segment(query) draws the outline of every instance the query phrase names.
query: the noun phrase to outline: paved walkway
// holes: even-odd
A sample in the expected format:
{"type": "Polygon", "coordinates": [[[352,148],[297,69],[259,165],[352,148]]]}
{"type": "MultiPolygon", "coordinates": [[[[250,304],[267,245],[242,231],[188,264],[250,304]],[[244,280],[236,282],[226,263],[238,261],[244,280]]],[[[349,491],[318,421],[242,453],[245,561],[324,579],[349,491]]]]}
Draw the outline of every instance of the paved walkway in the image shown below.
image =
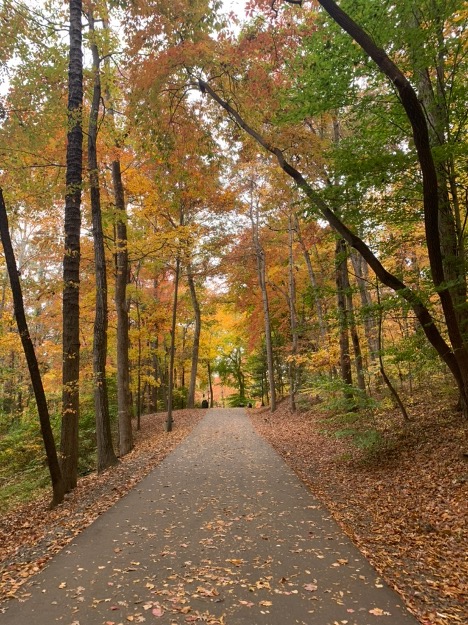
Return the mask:
{"type": "Polygon", "coordinates": [[[329,516],[269,445],[255,434],[243,409],[219,410],[211,410],[191,434],[161,465],[64,549],[33,581],[30,598],[24,602],[12,601],[4,614],[0,614],[0,625],[126,625],[130,622],[163,625],[195,623],[213,625],[416,625],[417,621],[403,609],[401,599],[383,583],[367,561],[342,533],[329,516]]]}

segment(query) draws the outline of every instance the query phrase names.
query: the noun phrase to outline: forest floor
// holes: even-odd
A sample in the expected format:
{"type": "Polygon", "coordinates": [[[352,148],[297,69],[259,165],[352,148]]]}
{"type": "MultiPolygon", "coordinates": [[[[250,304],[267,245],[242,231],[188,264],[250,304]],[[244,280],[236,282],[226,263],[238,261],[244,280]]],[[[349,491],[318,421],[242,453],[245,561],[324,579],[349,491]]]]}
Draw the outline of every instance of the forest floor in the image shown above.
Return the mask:
{"type": "Polygon", "coordinates": [[[164,432],[165,412],[142,417],[141,430],[135,434],[135,448],[115,467],[100,474],[92,473],[79,479],[77,488],[67,496],[65,502],[53,510],[49,510],[50,492],[45,493],[30,503],[18,507],[4,515],[0,514],[0,603],[5,600],[14,597],[28,579],[44,567],[49,560],[78,534],[123,496],[154,468],[186,437],[205,414],[206,410],[174,410],[174,428],[171,434],[164,432]]]}
{"type": "Polygon", "coordinates": [[[468,587],[468,470],[466,422],[448,408],[446,398],[434,399],[427,396],[412,402],[410,409],[412,422],[403,427],[400,413],[391,409],[373,414],[369,422],[357,424],[364,429],[371,427],[378,435],[372,447],[365,450],[357,448],[350,439],[339,435],[344,428],[343,422],[320,409],[320,404],[307,411],[291,414],[285,400],[273,415],[266,409],[254,409],[249,411],[256,430],[271,443],[287,463],[329,509],[340,526],[368,558],[385,580],[403,596],[408,605],[423,625],[452,625],[468,622],[466,599],[468,587]]]}

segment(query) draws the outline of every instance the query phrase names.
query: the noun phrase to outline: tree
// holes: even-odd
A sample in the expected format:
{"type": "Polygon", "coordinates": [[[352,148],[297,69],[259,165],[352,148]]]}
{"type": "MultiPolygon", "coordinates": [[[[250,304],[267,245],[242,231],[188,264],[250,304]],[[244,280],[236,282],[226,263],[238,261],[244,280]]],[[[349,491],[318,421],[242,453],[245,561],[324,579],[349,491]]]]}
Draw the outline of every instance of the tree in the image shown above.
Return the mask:
{"type": "Polygon", "coordinates": [[[112,161],[112,179],[114,194],[116,220],[115,233],[115,303],[117,314],[117,379],[119,430],[119,448],[121,457],[130,452],[133,446],[131,415],[129,368],[129,326],[128,305],[126,293],[129,276],[128,257],[127,219],[125,198],[121,172],[120,160],[116,159],[112,161]]]}
{"type": "MultiPolygon", "coordinates": [[[[428,125],[423,109],[413,88],[399,68],[358,24],[332,0],[319,0],[319,2],[330,15],[362,48],[374,61],[382,72],[391,80],[397,90],[411,126],[423,180],[423,196],[426,239],[433,283],[438,292],[451,345],[450,353],[443,353],[446,348],[445,341],[441,341],[439,333],[433,332],[435,327],[431,318],[431,328],[429,339],[450,368],[459,389],[462,411],[468,415],[468,349],[465,343],[460,322],[446,275],[443,259],[443,251],[447,243],[447,239],[452,240],[452,234],[446,232],[451,225],[443,224],[444,238],[439,231],[440,213],[445,209],[440,203],[441,196],[440,181],[432,152],[428,125]]],[[[454,252],[448,253],[449,261],[454,252]]]]}
{"type": "Polygon", "coordinates": [[[201,315],[200,306],[197,295],[192,265],[191,266],[190,260],[187,265],[187,277],[194,314],[194,320],[195,326],[193,339],[192,356],[189,390],[187,400],[187,408],[194,408],[197,373],[199,354],[201,327],[201,315]]]}
{"type": "Polygon", "coordinates": [[[2,190],[0,187],[0,234],[5,255],[14,302],[15,316],[24,351],[28,366],[36,402],[53,491],[53,497],[51,506],[56,506],[63,501],[65,493],[65,487],[56,450],[45,393],[33,344],[26,319],[22,291],[17,267],[9,232],[8,219],[2,190]]]}
{"type": "Polygon", "coordinates": [[[88,19],[91,36],[91,48],[93,60],[93,70],[94,74],[92,103],[89,117],[88,140],[88,161],[92,217],[96,279],[96,307],[94,325],[93,350],[94,394],[97,443],[97,467],[99,472],[117,463],[112,441],[106,373],[108,315],[107,294],[107,278],[103,228],[102,220],[97,149],[98,120],[101,96],[100,61],[94,25],[94,15],[92,9],[88,13],[88,19]]]}
{"type": "Polygon", "coordinates": [[[272,337],[270,317],[269,303],[266,280],[267,280],[266,273],[265,252],[261,245],[259,233],[259,211],[258,200],[255,199],[254,192],[255,185],[254,180],[250,180],[250,191],[249,214],[251,223],[252,239],[257,265],[258,282],[260,289],[262,298],[264,321],[267,369],[270,393],[270,409],[273,413],[276,409],[276,397],[272,337]]]}
{"type": "Polygon", "coordinates": [[[349,337],[349,312],[346,305],[346,294],[345,289],[347,285],[345,275],[347,275],[346,260],[345,243],[343,239],[337,239],[335,252],[336,272],[337,313],[338,317],[340,353],[340,364],[341,376],[343,383],[348,386],[345,391],[345,395],[348,400],[352,402],[353,398],[353,394],[351,388],[353,383],[351,365],[349,337]]]}
{"type": "MultiPolygon", "coordinates": [[[[173,407],[174,385],[174,363],[175,359],[176,337],[177,306],[178,300],[178,293],[180,270],[180,259],[177,255],[174,277],[174,291],[172,307],[171,338],[169,356],[170,354],[169,365],[168,388],[168,410],[165,428],[167,432],[171,432],[173,425],[173,407]]],[[[183,224],[183,218],[181,214],[181,227],[183,224]]]]}
{"type": "Polygon", "coordinates": [[[62,372],[63,394],[62,404],[61,465],[66,491],[73,489],[77,482],[78,453],[79,393],[80,364],[79,307],[79,289],[81,206],[82,168],[82,146],[83,142],[82,121],[83,87],[82,38],[82,0],[70,0],[70,31],[68,115],[66,186],[65,207],[65,253],[63,263],[63,368],[62,372]]]}
{"type": "MultiPolygon", "coordinates": [[[[274,156],[282,169],[292,178],[322,215],[330,224],[347,242],[350,246],[355,248],[372,268],[383,283],[396,291],[411,304],[416,315],[421,324],[428,339],[449,368],[458,386],[465,406],[466,393],[463,370],[464,364],[464,352],[458,353],[455,346],[460,346],[460,331],[455,328],[456,320],[453,314],[453,307],[450,303],[450,295],[446,290],[440,294],[446,315],[446,321],[451,330],[450,334],[453,350],[448,346],[435,324],[429,310],[417,293],[411,289],[398,278],[388,272],[366,243],[349,228],[323,198],[320,193],[313,188],[299,170],[286,159],[283,151],[274,145],[259,132],[246,122],[240,113],[217,93],[210,84],[200,78],[198,84],[201,91],[208,94],[227,111],[233,120],[264,148],[274,156]]],[[[429,160],[433,163],[431,154],[427,150],[427,126],[418,111],[415,127],[416,143],[421,149],[420,157],[426,169],[429,160]],[[423,121],[425,127],[420,127],[423,121]]],[[[433,198],[425,185],[426,223],[426,236],[434,235],[438,240],[438,233],[434,233],[434,223],[433,198]]],[[[441,257],[433,238],[430,242],[430,257],[436,273],[434,283],[437,288],[441,287],[440,277],[441,257]]],[[[411,112],[413,106],[420,112],[419,105],[406,79],[401,88],[405,96],[410,92],[407,104],[411,112]]],[[[429,188],[433,187],[435,178],[429,180],[429,188]]],[[[398,81],[404,80],[398,72],[398,81]]],[[[426,172],[425,180],[429,179],[426,172]]]]}

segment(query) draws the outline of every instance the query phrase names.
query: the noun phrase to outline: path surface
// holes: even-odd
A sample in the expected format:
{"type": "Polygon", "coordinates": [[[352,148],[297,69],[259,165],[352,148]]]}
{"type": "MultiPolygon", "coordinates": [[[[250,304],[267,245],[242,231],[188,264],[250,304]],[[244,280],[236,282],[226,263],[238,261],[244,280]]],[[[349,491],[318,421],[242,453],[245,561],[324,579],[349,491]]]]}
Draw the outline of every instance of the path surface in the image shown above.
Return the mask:
{"type": "Polygon", "coordinates": [[[211,410],[185,441],[133,490],[99,518],[56,557],[33,581],[27,601],[10,601],[5,613],[0,614],[0,625],[103,625],[137,623],[160,625],[199,623],[230,625],[416,625],[417,621],[403,609],[400,598],[384,584],[366,560],[342,533],[328,514],[268,444],[255,433],[243,409],[218,410],[211,410]]]}

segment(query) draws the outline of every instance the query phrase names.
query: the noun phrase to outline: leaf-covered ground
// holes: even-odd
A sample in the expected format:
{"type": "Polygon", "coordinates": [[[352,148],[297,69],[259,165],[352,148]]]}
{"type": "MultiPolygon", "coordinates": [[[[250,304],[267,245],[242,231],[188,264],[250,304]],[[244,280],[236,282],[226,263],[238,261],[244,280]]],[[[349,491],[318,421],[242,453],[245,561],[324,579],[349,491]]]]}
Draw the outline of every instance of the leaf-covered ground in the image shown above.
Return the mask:
{"type": "Polygon", "coordinates": [[[256,434],[242,408],[211,409],[193,433],[146,479],[137,486],[52,560],[44,571],[18,592],[18,600],[6,603],[4,619],[11,625],[62,623],[66,625],[122,625],[129,622],[167,625],[194,623],[210,625],[333,625],[373,625],[376,621],[393,625],[416,625],[416,621],[402,607],[400,598],[389,592],[382,580],[333,523],[327,510],[307,492],[300,481],[266,442],[256,434]]]}
{"type": "Polygon", "coordinates": [[[0,602],[15,595],[28,578],[40,570],[52,556],[123,496],[165,458],[187,435],[205,414],[206,410],[183,410],[174,412],[174,431],[169,434],[164,432],[165,412],[143,417],[141,431],[136,433],[134,450],[122,459],[118,466],[99,475],[93,473],[79,480],[77,488],[69,495],[64,503],[51,511],[47,508],[51,497],[49,493],[0,517],[0,602]]]}
{"type": "Polygon", "coordinates": [[[286,401],[273,415],[264,409],[250,410],[251,417],[258,432],[266,438],[331,511],[338,523],[368,557],[376,569],[405,599],[406,603],[424,625],[448,625],[468,622],[466,599],[468,587],[468,544],[467,537],[468,487],[468,469],[466,423],[448,409],[446,399],[438,401],[427,398],[411,406],[413,421],[407,428],[401,427],[401,416],[393,410],[373,417],[373,425],[382,437],[382,443],[370,456],[357,449],[349,440],[333,436],[333,431],[343,427],[318,408],[290,415],[286,401]]]}

